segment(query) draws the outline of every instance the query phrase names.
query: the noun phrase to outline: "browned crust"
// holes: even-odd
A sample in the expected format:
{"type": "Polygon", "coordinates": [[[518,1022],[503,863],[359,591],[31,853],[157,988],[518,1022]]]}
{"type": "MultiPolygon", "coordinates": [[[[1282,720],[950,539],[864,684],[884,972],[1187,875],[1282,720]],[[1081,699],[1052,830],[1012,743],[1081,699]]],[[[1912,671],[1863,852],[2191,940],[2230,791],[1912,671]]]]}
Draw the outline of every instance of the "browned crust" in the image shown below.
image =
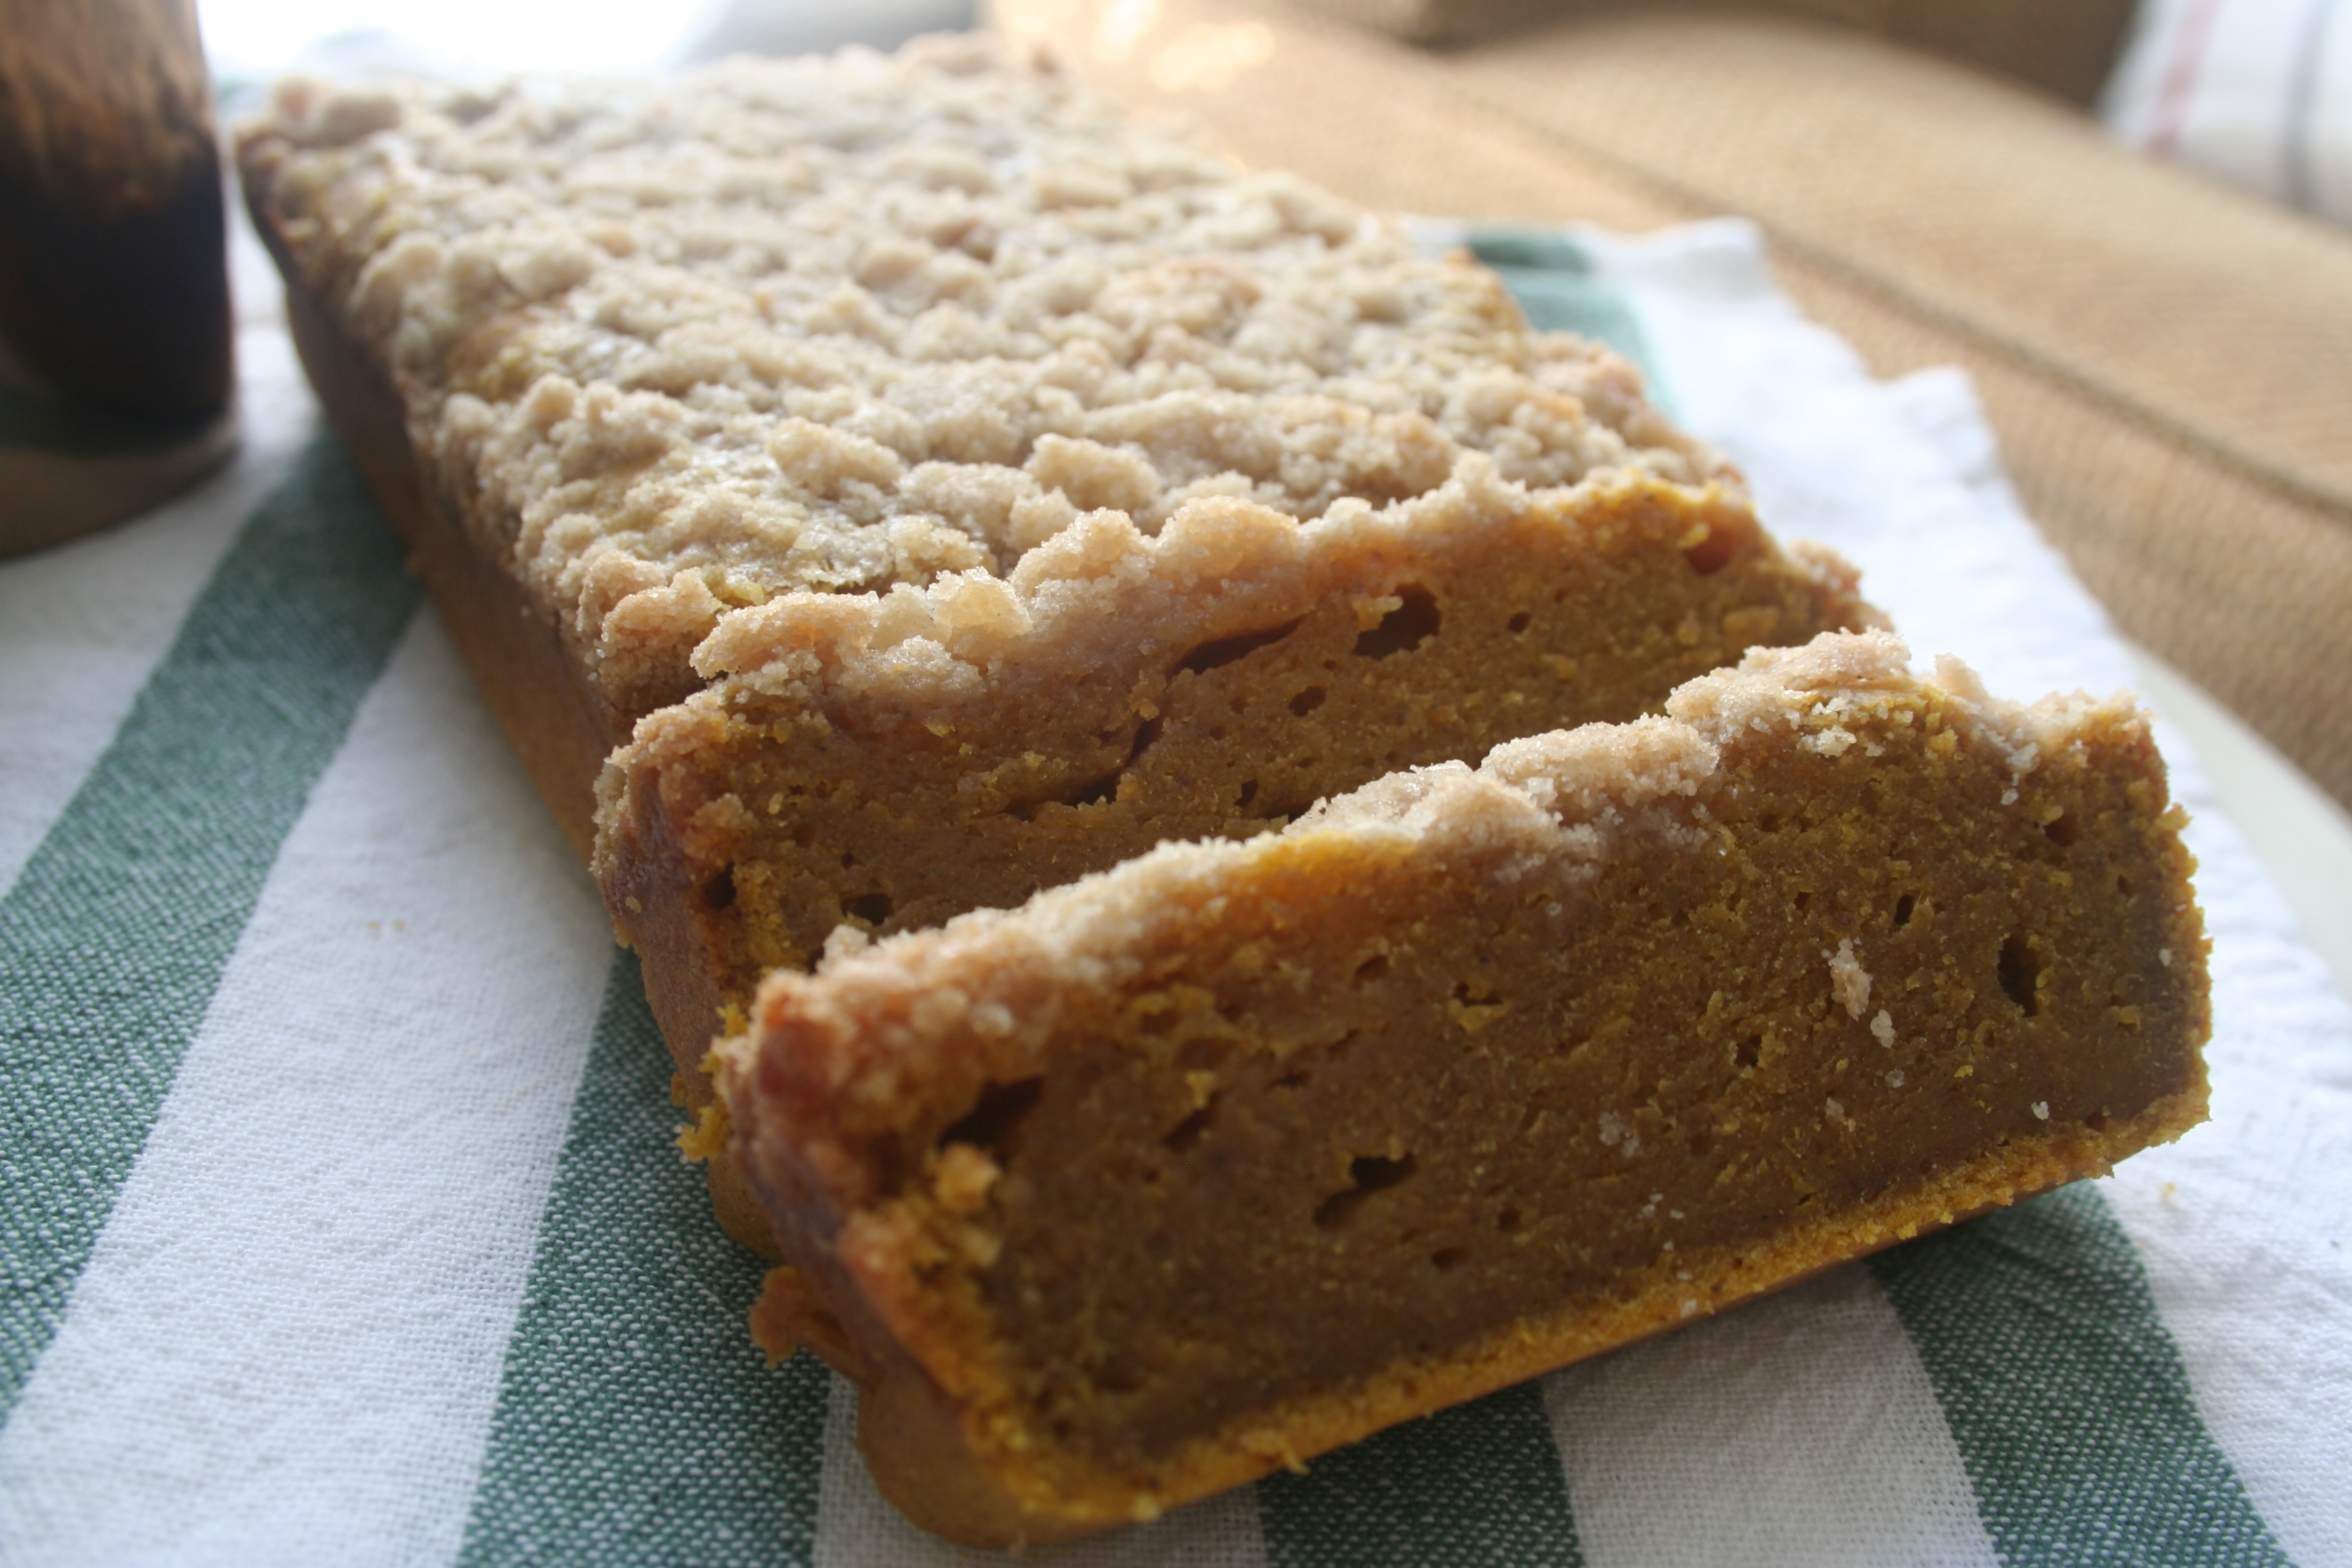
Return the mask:
{"type": "Polygon", "coordinates": [[[488,704],[581,861],[587,862],[594,842],[594,784],[607,755],[626,738],[634,716],[614,711],[566,647],[551,615],[534,607],[516,577],[474,547],[460,521],[460,511],[410,442],[405,403],[391,374],[343,336],[331,311],[310,291],[267,204],[264,183],[248,177],[246,195],[254,223],[285,280],[288,315],[296,346],[330,422],[346,445],[409,556],[488,704]]]}
{"type": "MultiPolygon", "coordinates": [[[[673,1100],[705,1125],[724,1118],[703,1059],[738,999],[729,995],[722,984],[726,969],[713,951],[699,901],[686,879],[693,874],[666,813],[644,805],[652,791],[634,798],[627,819],[614,829],[628,851],[609,858],[604,893],[628,943],[639,954],[647,1004],[669,1047],[677,1069],[673,1080],[673,1100]]],[[[731,1239],[772,1260],[782,1257],[773,1235],[733,1155],[722,1146],[705,1146],[706,1174],[716,1217],[731,1239]]]]}

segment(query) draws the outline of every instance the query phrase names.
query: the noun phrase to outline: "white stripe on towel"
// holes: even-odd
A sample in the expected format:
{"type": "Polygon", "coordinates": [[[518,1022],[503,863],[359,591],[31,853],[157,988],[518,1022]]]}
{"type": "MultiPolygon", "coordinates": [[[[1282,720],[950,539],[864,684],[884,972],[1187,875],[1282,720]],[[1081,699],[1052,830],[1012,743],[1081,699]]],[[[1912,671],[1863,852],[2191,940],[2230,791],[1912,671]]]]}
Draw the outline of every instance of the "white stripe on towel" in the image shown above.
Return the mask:
{"type": "Polygon", "coordinates": [[[445,1561],[455,1552],[611,948],[596,898],[473,691],[436,618],[415,618],[291,835],[54,1340],[0,1437],[0,1552],[12,1563],[362,1563],[445,1561]]]}
{"type": "Polygon", "coordinates": [[[1927,1375],[1896,1315],[1865,1268],[1851,1267],[1703,1324],[1566,1370],[1548,1379],[1545,1391],[1588,1568],[1716,1563],[1810,1568],[1993,1565],[1994,1551],[1978,1518],[1972,1489],[1927,1375]]]}
{"type": "Polygon", "coordinates": [[[9,660],[0,672],[0,891],[7,889],[109,743],[225,551],[310,435],[310,396],[283,331],[247,331],[240,339],[242,449],[225,470],[133,521],[14,561],[0,562],[0,625],[7,627],[9,660]]]}

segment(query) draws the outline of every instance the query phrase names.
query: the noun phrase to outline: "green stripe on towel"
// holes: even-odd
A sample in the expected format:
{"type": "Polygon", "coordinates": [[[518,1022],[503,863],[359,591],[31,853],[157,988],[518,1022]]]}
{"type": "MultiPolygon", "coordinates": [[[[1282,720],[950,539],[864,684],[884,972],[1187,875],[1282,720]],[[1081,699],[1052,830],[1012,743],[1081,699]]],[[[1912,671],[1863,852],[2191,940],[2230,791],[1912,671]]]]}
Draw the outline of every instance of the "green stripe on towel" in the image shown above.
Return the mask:
{"type": "Polygon", "coordinates": [[[616,957],[541,1232],[521,1316],[510,1338],[490,1438],[459,1560],[464,1568],[558,1563],[674,1568],[677,1564],[808,1564],[813,1550],[829,1381],[822,1364],[804,1352],[772,1372],[749,1337],[745,1314],[759,1292],[766,1265],[728,1239],[713,1221],[701,1171],[680,1161],[673,1139],[681,1116],[669,1103],[670,1059],[646,1004],[635,955],[616,957]]]}
{"type": "Polygon", "coordinates": [[[16,1405],[158,1113],[285,839],[411,617],[420,593],[341,448],[322,435],[303,451],[220,562],[112,741],[0,902],[0,1418],[16,1405]]]}
{"type": "Polygon", "coordinates": [[[1392,1428],[1312,1461],[1304,1474],[1277,1474],[1257,1484],[1257,1494],[1270,1568],[1582,1568],[1561,1462],[1537,1382],[1529,1382],[1392,1428]]]}
{"type": "Polygon", "coordinates": [[[1475,227],[1467,235],[1467,248],[1501,279],[1533,326],[1539,331],[1570,332],[1610,345],[1643,373],[1652,402],[1669,417],[1678,416],[1672,393],[1660,374],[1637,317],[1618,289],[1598,278],[1588,252],[1570,236],[1557,230],[1475,227]]]}
{"type": "Polygon", "coordinates": [[[2177,1348],[2163,1324],[2130,1241],[2096,1189],[2082,1183],[1876,1256],[1871,1267],[1920,1352],[1973,1484],[1982,1521],[2004,1563],[2014,1565],[2165,1564],[2172,1568],[2270,1568],[2288,1563],[2201,1421],[2177,1348]]]}

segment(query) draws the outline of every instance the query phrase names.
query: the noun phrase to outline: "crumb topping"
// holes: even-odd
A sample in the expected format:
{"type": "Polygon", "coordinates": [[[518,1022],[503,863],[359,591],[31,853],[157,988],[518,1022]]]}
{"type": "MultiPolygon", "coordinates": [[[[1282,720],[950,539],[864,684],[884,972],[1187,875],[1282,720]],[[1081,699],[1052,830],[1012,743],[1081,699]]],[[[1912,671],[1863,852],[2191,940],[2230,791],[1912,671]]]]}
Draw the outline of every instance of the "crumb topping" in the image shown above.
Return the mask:
{"type": "Polygon", "coordinates": [[[632,659],[682,659],[727,615],[787,595],[880,592],[959,574],[992,580],[1089,513],[1118,511],[1149,538],[1190,507],[1241,500],[1303,521],[1350,504],[1386,509],[1440,489],[1475,458],[1504,483],[1540,492],[1619,468],[1686,482],[1722,475],[1719,460],[1660,419],[1623,359],[1578,339],[1532,332],[1495,277],[1465,260],[1422,259],[1397,228],[1284,174],[1246,173],[974,40],[933,40],[897,56],[724,65],[666,80],[515,83],[491,90],[287,85],[244,137],[245,161],[308,285],[392,371],[406,400],[412,437],[496,550],[618,679],[632,659]]]}

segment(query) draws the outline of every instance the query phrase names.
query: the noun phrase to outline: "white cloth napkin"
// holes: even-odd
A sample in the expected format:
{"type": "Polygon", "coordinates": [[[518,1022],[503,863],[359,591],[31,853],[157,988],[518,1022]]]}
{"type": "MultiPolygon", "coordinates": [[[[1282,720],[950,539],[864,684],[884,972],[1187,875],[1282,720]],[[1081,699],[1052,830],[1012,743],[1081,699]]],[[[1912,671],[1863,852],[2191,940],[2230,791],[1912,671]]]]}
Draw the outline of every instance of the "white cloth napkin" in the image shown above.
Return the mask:
{"type": "MultiPolygon", "coordinates": [[[[257,309],[244,329],[245,453],[202,490],[122,529],[0,568],[0,1560],[11,1563],[935,1563],[985,1560],[917,1535],[877,1499],[852,1448],[855,1399],[804,1359],[771,1373],[741,1331],[760,1268],[715,1234],[694,1173],[667,1146],[667,1065],[599,908],[333,448],[312,441],[315,416],[273,316],[257,309]]],[[[2128,1558],[2159,1539],[2175,1561],[2352,1563],[2352,1016],[2175,737],[2166,736],[2214,939],[2213,1122],[2101,1182],[1942,1248],[1899,1252],[1234,1494],[1045,1560],[1090,1564],[1984,1563],[2128,1558]],[[2001,1456],[2002,1346],[2061,1309],[2095,1346],[2115,1339],[2122,1389],[2187,1390],[2157,1425],[2205,1442],[2145,1492],[2095,1472],[2115,1446],[2052,1413],[2034,1445],[2001,1456]],[[1985,1311],[1973,1279],[2018,1269],[2011,1309],[1985,1311]]],[[[1843,343],[1794,316],[1744,227],[1707,224],[1639,241],[1580,237],[1590,277],[1633,324],[1682,416],[1747,468],[1774,531],[1846,550],[1920,655],[1957,652],[2006,694],[2128,684],[2126,659],[2098,611],[2015,508],[1966,380],[1944,371],[1874,384],[1843,343]]],[[[2081,1359],[2051,1363],[2053,1392],[2106,1374],[2081,1359]]]]}

